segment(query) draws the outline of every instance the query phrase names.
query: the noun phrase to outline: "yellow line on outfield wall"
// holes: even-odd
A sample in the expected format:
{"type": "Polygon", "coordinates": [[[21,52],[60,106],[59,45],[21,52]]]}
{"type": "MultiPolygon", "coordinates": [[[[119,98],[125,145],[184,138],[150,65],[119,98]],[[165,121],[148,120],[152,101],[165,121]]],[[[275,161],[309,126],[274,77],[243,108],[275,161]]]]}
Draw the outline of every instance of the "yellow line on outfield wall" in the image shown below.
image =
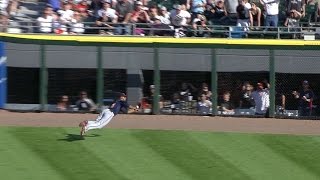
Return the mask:
{"type": "Polygon", "coordinates": [[[320,45],[320,41],[315,41],[293,40],[261,39],[227,39],[223,38],[219,39],[207,38],[182,38],[176,39],[178,38],[164,37],[128,37],[106,36],[97,36],[75,35],[51,35],[29,34],[16,34],[0,33],[0,37],[15,38],[20,39],[39,40],[52,41],[50,40],[59,41],[70,41],[88,43],[92,42],[99,43],[140,43],[144,44],[149,43],[166,43],[170,44],[170,43],[193,44],[208,44],[241,45],[271,45],[294,46],[301,46],[305,45],[318,46],[320,45]]]}

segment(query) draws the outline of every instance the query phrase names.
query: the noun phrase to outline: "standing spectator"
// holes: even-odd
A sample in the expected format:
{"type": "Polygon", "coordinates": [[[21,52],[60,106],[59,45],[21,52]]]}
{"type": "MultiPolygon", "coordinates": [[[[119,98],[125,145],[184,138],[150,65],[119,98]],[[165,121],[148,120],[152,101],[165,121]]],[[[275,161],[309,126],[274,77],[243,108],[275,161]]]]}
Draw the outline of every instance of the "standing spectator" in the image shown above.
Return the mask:
{"type": "Polygon", "coordinates": [[[206,5],[206,0],[191,0],[191,7],[192,17],[193,17],[192,19],[196,18],[198,14],[199,14],[203,15],[204,13],[204,12],[206,5]]]}
{"type": "Polygon", "coordinates": [[[252,97],[253,86],[249,83],[245,83],[244,85],[244,89],[241,93],[240,96],[240,100],[239,107],[243,109],[248,109],[254,107],[254,101],[252,97]]]}
{"type": "Polygon", "coordinates": [[[88,98],[87,92],[85,91],[81,91],[80,94],[80,98],[76,103],[77,108],[81,111],[92,111],[96,110],[96,106],[94,102],[93,103],[92,99],[88,98]]]}
{"type": "MultiPolygon", "coordinates": [[[[148,106],[152,108],[153,104],[153,100],[155,91],[155,85],[150,85],[149,88],[150,92],[149,90],[149,95],[146,97],[144,99],[148,105],[148,106]]],[[[163,99],[162,95],[159,95],[159,100],[160,98],[159,105],[160,109],[163,108],[163,99]]]]}
{"type": "Polygon", "coordinates": [[[251,8],[250,12],[252,17],[251,20],[250,24],[252,28],[254,26],[258,28],[261,26],[261,13],[262,15],[261,9],[255,4],[257,3],[252,2],[251,4],[251,8]]]}
{"type": "Polygon", "coordinates": [[[189,99],[189,96],[193,96],[194,94],[197,90],[191,83],[182,83],[181,89],[180,92],[181,100],[186,101],[190,100],[189,99]]]}
{"type": "Polygon", "coordinates": [[[170,16],[171,22],[174,27],[175,31],[175,33],[174,37],[179,38],[177,37],[185,36],[184,32],[183,32],[190,21],[191,17],[190,13],[184,10],[182,10],[182,6],[180,5],[174,5],[174,9],[170,12],[170,16]]]}
{"type": "Polygon", "coordinates": [[[305,0],[286,0],[286,10],[287,16],[290,16],[290,14],[292,11],[293,10],[297,11],[303,18],[305,14],[305,0]]]}
{"type": "Polygon", "coordinates": [[[70,27],[71,26],[70,30],[70,34],[83,34],[85,32],[84,25],[83,23],[81,14],[78,12],[74,12],[73,17],[71,21],[70,27]]]}
{"type": "Polygon", "coordinates": [[[58,102],[56,107],[58,111],[65,111],[70,110],[70,104],[69,97],[66,95],[62,95],[59,101],[60,102],[58,102]]]}
{"type": "Polygon", "coordinates": [[[264,5],[265,13],[265,21],[264,25],[267,27],[277,27],[278,25],[279,16],[278,18],[279,11],[279,6],[280,0],[260,0],[260,3],[264,5]]]}
{"type": "Polygon", "coordinates": [[[52,16],[53,14],[52,7],[48,6],[44,8],[43,14],[42,16],[37,18],[37,23],[39,27],[39,32],[44,33],[52,33],[53,31],[53,16],[52,16]]]}
{"type": "Polygon", "coordinates": [[[237,7],[237,26],[240,27],[244,27],[244,30],[248,32],[249,24],[252,20],[252,14],[250,12],[251,6],[248,2],[248,0],[241,0],[238,6],[237,7]]]}
{"type": "MultiPolygon", "coordinates": [[[[115,9],[117,13],[118,18],[118,22],[120,23],[127,24],[129,21],[133,11],[133,5],[127,0],[119,0],[117,4],[115,9]]],[[[127,35],[131,33],[130,28],[131,28],[130,25],[119,25],[117,29],[117,34],[119,35],[123,35],[123,34],[127,35]]]]}
{"type": "Polygon", "coordinates": [[[137,1],[135,5],[134,11],[132,13],[130,18],[130,22],[136,24],[135,32],[132,32],[136,35],[145,35],[146,33],[146,31],[139,28],[146,28],[146,25],[140,25],[144,23],[148,23],[150,22],[150,18],[147,12],[147,11],[144,10],[142,2],[138,1],[137,1]]]}
{"type": "Polygon", "coordinates": [[[234,114],[234,106],[232,102],[230,100],[230,96],[231,96],[230,92],[226,91],[228,92],[224,92],[223,94],[223,98],[222,101],[221,101],[219,106],[219,110],[222,111],[222,114],[234,114]]]}
{"type": "Polygon", "coordinates": [[[222,25],[226,19],[227,13],[223,0],[218,0],[214,2],[213,0],[209,0],[204,13],[210,25],[211,24],[218,25],[222,25]]]}
{"type": "Polygon", "coordinates": [[[193,35],[197,37],[209,37],[211,29],[207,26],[207,21],[205,17],[206,16],[200,15],[202,14],[197,14],[197,16],[193,21],[192,25],[193,31],[194,29],[193,35]]]}
{"type": "Polygon", "coordinates": [[[300,92],[294,91],[292,93],[296,99],[299,99],[299,106],[298,108],[299,112],[299,116],[308,116],[312,115],[312,111],[313,105],[314,94],[312,90],[310,88],[309,83],[306,79],[302,84],[302,89],[300,92]]]}
{"type": "Polygon", "coordinates": [[[60,9],[61,5],[61,1],[59,0],[48,0],[48,4],[52,7],[54,11],[58,11],[60,9]]]}
{"type": "Polygon", "coordinates": [[[89,15],[94,17],[98,17],[98,14],[97,14],[100,9],[101,9],[102,5],[101,0],[92,0],[88,10],[89,15]]]}
{"type": "MultiPolygon", "coordinates": [[[[300,31],[300,19],[302,16],[302,14],[296,10],[291,10],[289,15],[286,19],[284,23],[284,26],[288,27],[288,30],[291,32],[296,32],[300,31]]],[[[293,38],[295,38],[295,34],[291,34],[293,35],[293,38]]]]}
{"type": "Polygon", "coordinates": [[[208,100],[206,95],[205,94],[201,94],[199,98],[200,98],[200,100],[197,105],[197,109],[199,114],[203,114],[205,115],[210,114],[210,109],[212,106],[212,102],[208,100]]]}
{"type": "Polygon", "coordinates": [[[226,10],[227,14],[227,18],[224,18],[224,20],[227,25],[234,25],[236,24],[237,16],[237,7],[239,3],[238,0],[225,0],[224,3],[226,10]]]}
{"type": "Polygon", "coordinates": [[[268,111],[270,103],[269,96],[269,90],[264,88],[264,87],[263,83],[257,83],[257,87],[256,91],[252,92],[252,94],[251,95],[255,103],[255,108],[256,110],[255,115],[263,115],[268,116],[268,111]]]}
{"type": "Polygon", "coordinates": [[[0,11],[0,32],[6,32],[8,31],[9,19],[8,13],[5,11],[0,11]]]}
{"type": "Polygon", "coordinates": [[[8,12],[10,16],[14,16],[18,14],[19,6],[19,0],[10,0],[7,7],[7,12],[8,12]]]}

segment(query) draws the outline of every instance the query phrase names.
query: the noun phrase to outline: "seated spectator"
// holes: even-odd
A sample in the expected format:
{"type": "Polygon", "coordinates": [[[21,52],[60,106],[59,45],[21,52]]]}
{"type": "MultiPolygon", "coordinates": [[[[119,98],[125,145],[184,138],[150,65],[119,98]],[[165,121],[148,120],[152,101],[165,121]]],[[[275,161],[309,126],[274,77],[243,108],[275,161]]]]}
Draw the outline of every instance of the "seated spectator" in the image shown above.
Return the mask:
{"type": "Polygon", "coordinates": [[[230,96],[231,96],[230,92],[226,92],[223,94],[223,98],[219,105],[219,109],[222,113],[223,114],[234,114],[234,106],[232,102],[230,100],[230,96]]]}
{"type": "Polygon", "coordinates": [[[179,93],[174,93],[172,97],[171,104],[171,109],[176,110],[176,109],[180,109],[181,107],[181,101],[179,93]]]}
{"type": "Polygon", "coordinates": [[[212,106],[212,102],[208,100],[206,95],[205,94],[201,94],[200,99],[200,100],[197,105],[197,110],[199,114],[203,114],[206,115],[211,113],[210,110],[210,109],[212,106]]]}
{"type": "Polygon", "coordinates": [[[79,12],[74,12],[73,18],[72,18],[70,26],[70,34],[83,34],[85,31],[84,26],[81,15],[79,12]]]}
{"type": "Polygon", "coordinates": [[[53,31],[53,19],[54,21],[52,14],[53,14],[52,7],[48,6],[44,8],[43,14],[42,16],[37,18],[37,23],[39,27],[39,32],[44,33],[52,33],[53,31]]]}
{"type": "Polygon", "coordinates": [[[69,97],[66,95],[62,95],[59,101],[60,102],[58,102],[56,107],[58,111],[65,111],[70,110],[70,104],[69,97]]]}
{"type": "Polygon", "coordinates": [[[52,14],[53,20],[52,24],[53,28],[53,32],[57,34],[68,34],[67,26],[63,23],[62,23],[60,19],[60,15],[56,13],[54,13],[52,14]]]}
{"type": "Polygon", "coordinates": [[[174,37],[178,38],[186,35],[185,34],[183,31],[187,28],[186,27],[190,21],[191,17],[190,13],[184,10],[182,10],[182,6],[180,5],[174,5],[174,11],[173,9],[170,13],[170,18],[171,22],[174,27],[175,31],[175,33],[174,37]]]}
{"type": "Polygon", "coordinates": [[[86,14],[89,12],[87,12],[89,8],[89,6],[87,0],[81,0],[79,3],[75,4],[73,8],[75,12],[76,11],[79,12],[83,17],[85,13],[86,14]]]}
{"type": "Polygon", "coordinates": [[[142,2],[138,1],[136,1],[135,7],[133,12],[131,13],[130,20],[131,23],[137,24],[135,30],[135,32],[132,32],[136,35],[144,35],[146,34],[146,30],[139,28],[146,28],[146,26],[145,25],[141,25],[141,23],[148,23],[150,22],[150,18],[146,10],[145,11],[142,2]]]}
{"type": "Polygon", "coordinates": [[[240,95],[240,99],[239,108],[244,109],[248,109],[253,108],[255,104],[254,105],[254,101],[252,97],[253,87],[253,86],[248,82],[244,84],[244,89],[241,93],[240,95]]]}
{"type": "MultiPolygon", "coordinates": [[[[150,90],[149,94],[150,93],[148,97],[147,96],[147,101],[150,105],[152,108],[153,103],[153,99],[155,91],[155,85],[150,85],[150,90]]],[[[159,96],[160,102],[159,100],[159,105],[160,109],[163,108],[163,98],[161,94],[159,96]]]]}
{"type": "Polygon", "coordinates": [[[192,26],[193,30],[194,30],[193,35],[197,37],[209,37],[211,29],[207,26],[207,21],[205,17],[205,16],[198,14],[197,13],[197,17],[193,20],[192,26]]]}
{"type": "Polygon", "coordinates": [[[251,6],[248,2],[248,0],[241,0],[238,6],[237,7],[237,25],[238,27],[242,27],[244,28],[243,30],[248,32],[249,24],[252,20],[252,14],[250,12],[251,6]]]}
{"type": "Polygon", "coordinates": [[[298,109],[299,113],[299,116],[311,116],[312,114],[313,107],[314,93],[311,89],[307,80],[304,80],[302,84],[302,90],[298,91],[300,92],[294,91],[292,93],[296,99],[299,99],[299,105],[298,109]]]}
{"type": "Polygon", "coordinates": [[[202,83],[202,85],[199,95],[200,98],[202,94],[205,94],[206,95],[208,100],[211,100],[212,92],[210,91],[207,83],[202,83]]]}
{"type": "Polygon", "coordinates": [[[112,4],[112,0],[103,0],[102,3],[103,4],[101,9],[99,10],[98,11],[98,16],[99,18],[104,16],[108,16],[106,17],[110,18],[111,22],[112,22],[116,23],[118,16],[117,17],[116,12],[113,8],[112,10],[111,2],[112,4]]]}
{"type": "Polygon", "coordinates": [[[72,9],[72,4],[68,2],[66,2],[65,4],[64,2],[63,8],[62,10],[58,10],[58,14],[60,15],[60,19],[62,22],[63,23],[66,25],[69,25],[67,24],[71,23],[71,21],[73,17],[74,11],[72,9]]]}
{"type": "Polygon", "coordinates": [[[194,93],[198,90],[190,83],[182,83],[181,89],[180,92],[180,97],[182,101],[189,101],[190,97],[189,96],[193,97],[194,93]]]}
{"type": "Polygon", "coordinates": [[[94,111],[96,110],[96,106],[94,102],[93,103],[92,99],[88,98],[87,92],[85,91],[81,91],[80,94],[80,98],[76,103],[77,108],[81,111],[94,111]]]}
{"type": "Polygon", "coordinates": [[[206,2],[207,4],[206,0],[191,0],[191,10],[192,16],[193,18],[191,19],[197,18],[198,13],[199,14],[202,15],[204,14],[204,12],[206,6],[206,2]]]}
{"type": "Polygon", "coordinates": [[[9,16],[7,12],[5,11],[0,11],[0,32],[7,32],[9,23],[9,16]]]}
{"type": "Polygon", "coordinates": [[[92,16],[97,18],[98,16],[98,11],[101,9],[102,5],[102,1],[100,0],[92,0],[88,9],[88,12],[89,16],[92,16]]]}
{"type": "Polygon", "coordinates": [[[160,12],[159,14],[161,18],[161,23],[168,25],[171,23],[170,20],[170,13],[168,12],[166,7],[162,6],[161,8],[160,6],[160,12]]]}
{"type": "Polygon", "coordinates": [[[260,0],[260,3],[264,6],[265,12],[265,24],[263,24],[267,27],[278,27],[279,15],[278,17],[279,11],[279,6],[280,0],[260,0]]]}
{"type": "Polygon", "coordinates": [[[118,22],[124,24],[126,25],[124,25],[118,25],[117,29],[117,35],[126,35],[131,34],[131,26],[126,24],[129,22],[132,15],[132,13],[134,8],[130,1],[126,0],[118,0],[118,2],[116,5],[115,9],[117,13],[118,18],[118,22]]]}
{"type": "Polygon", "coordinates": [[[261,16],[262,18],[261,13],[262,15],[261,9],[256,5],[257,4],[253,2],[251,3],[251,7],[250,11],[252,19],[251,17],[250,22],[250,26],[253,27],[259,28],[261,25],[261,16]]]}
{"type": "MultiPolygon", "coordinates": [[[[163,15],[158,12],[158,8],[155,6],[151,6],[149,9],[150,22],[152,23],[151,27],[154,29],[163,29],[161,30],[152,30],[150,31],[150,35],[160,36],[169,35],[170,35],[170,25],[169,27],[170,22],[169,18],[164,17],[167,16],[165,15],[170,16],[167,14],[163,15]],[[164,29],[168,29],[168,31],[162,30],[164,29]]],[[[164,8],[166,7],[161,7],[164,8]]]]}

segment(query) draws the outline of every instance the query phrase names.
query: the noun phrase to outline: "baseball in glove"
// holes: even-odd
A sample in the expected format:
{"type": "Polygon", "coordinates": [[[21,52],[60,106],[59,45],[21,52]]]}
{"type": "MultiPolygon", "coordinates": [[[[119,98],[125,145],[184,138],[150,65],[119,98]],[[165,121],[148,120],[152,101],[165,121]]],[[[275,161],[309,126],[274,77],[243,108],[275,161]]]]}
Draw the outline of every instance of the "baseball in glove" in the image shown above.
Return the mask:
{"type": "Polygon", "coordinates": [[[128,114],[130,114],[134,113],[139,112],[139,109],[137,108],[129,108],[128,110],[128,114]]]}

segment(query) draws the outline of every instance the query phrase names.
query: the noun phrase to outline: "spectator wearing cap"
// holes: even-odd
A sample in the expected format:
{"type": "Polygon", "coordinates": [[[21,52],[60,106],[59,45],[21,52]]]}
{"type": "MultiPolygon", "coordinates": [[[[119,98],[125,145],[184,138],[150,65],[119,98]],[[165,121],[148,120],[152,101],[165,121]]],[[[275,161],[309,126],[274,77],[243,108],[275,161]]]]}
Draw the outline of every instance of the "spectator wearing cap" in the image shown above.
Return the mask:
{"type": "Polygon", "coordinates": [[[192,19],[196,18],[197,16],[197,14],[199,14],[203,15],[204,13],[205,8],[206,6],[206,2],[207,4],[206,0],[191,0],[191,10],[193,18],[192,19]]]}
{"type": "MultiPolygon", "coordinates": [[[[123,24],[127,24],[130,20],[130,18],[132,14],[134,8],[132,3],[127,0],[118,0],[118,2],[116,5],[115,9],[117,13],[118,18],[118,22],[123,24]]],[[[131,26],[129,25],[119,25],[117,28],[117,33],[118,35],[122,35],[124,34],[126,35],[131,34],[131,29],[130,31],[131,26]]]]}
{"type": "Polygon", "coordinates": [[[7,9],[9,2],[9,0],[1,0],[0,3],[0,11],[5,11],[7,9]]]}
{"type": "Polygon", "coordinates": [[[197,17],[193,20],[192,25],[192,27],[194,31],[193,35],[197,37],[209,37],[211,29],[206,25],[208,25],[205,16],[201,15],[202,14],[197,14],[197,17]]]}
{"type": "Polygon", "coordinates": [[[260,8],[257,6],[255,2],[251,2],[251,7],[250,11],[252,19],[251,17],[250,22],[250,26],[253,27],[253,26],[258,28],[259,27],[261,26],[261,19],[262,15],[261,17],[262,12],[260,8]]]}
{"type": "Polygon", "coordinates": [[[182,6],[180,5],[174,5],[174,8],[170,13],[171,24],[173,25],[175,30],[175,35],[173,36],[178,37],[185,36],[184,31],[186,26],[187,26],[191,19],[191,16],[189,12],[184,10],[182,10],[182,6]]]}
{"type": "Polygon", "coordinates": [[[251,6],[249,2],[248,4],[248,0],[241,0],[238,6],[237,7],[237,26],[239,27],[243,27],[245,31],[248,31],[249,25],[249,24],[252,20],[252,14],[250,12],[251,6]]]}
{"type": "MultiPolygon", "coordinates": [[[[302,16],[302,15],[299,11],[295,10],[291,10],[284,23],[284,26],[288,27],[288,30],[291,32],[295,32],[300,31],[300,20],[302,16]]],[[[292,34],[293,38],[295,38],[295,34],[292,34]]]]}
{"type": "Polygon", "coordinates": [[[209,0],[207,4],[206,9],[204,13],[205,17],[206,17],[209,24],[217,25],[221,25],[224,24],[225,16],[226,18],[227,14],[223,0],[216,0],[218,1],[209,0]]]}
{"type": "Polygon", "coordinates": [[[87,93],[86,91],[82,91],[81,90],[79,99],[76,103],[77,108],[81,111],[94,111],[96,110],[96,106],[92,99],[89,98],[87,93]]]}
{"type": "Polygon", "coordinates": [[[276,27],[278,26],[279,16],[278,18],[279,10],[279,6],[280,0],[260,0],[260,3],[264,6],[265,12],[265,21],[264,25],[267,27],[276,27]]]}
{"type": "Polygon", "coordinates": [[[265,88],[264,87],[263,83],[257,83],[257,86],[255,91],[251,93],[251,97],[252,97],[255,103],[255,115],[263,115],[268,116],[268,112],[270,104],[269,95],[269,90],[265,88]]]}
{"type": "Polygon", "coordinates": [[[298,91],[300,92],[294,91],[292,93],[296,99],[299,99],[299,105],[298,109],[299,113],[299,116],[310,116],[312,115],[313,103],[314,97],[314,93],[311,89],[308,81],[306,80],[302,82],[302,90],[298,91]]]}
{"type": "Polygon", "coordinates": [[[53,31],[53,19],[54,21],[52,14],[53,16],[53,11],[51,6],[47,6],[43,11],[43,12],[42,16],[37,18],[37,24],[39,28],[39,32],[42,33],[52,33],[53,31]]]}
{"type": "Polygon", "coordinates": [[[170,20],[170,12],[168,12],[166,7],[165,6],[161,6],[163,7],[160,7],[160,11],[159,14],[161,18],[161,23],[168,25],[171,23],[170,20]]]}
{"type": "Polygon", "coordinates": [[[142,2],[137,0],[134,9],[134,10],[131,15],[130,20],[131,23],[137,24],[135,30],[135,32],[132,32],[136,35],[145,35],[146,33],[146,31],[140,28],[146,28],[146,26],[144,25],[140,25],[143,23],[147,23],[151,22],[150,19],[149,15],[146,10],[145,10],[142,2]]]}
{"type": "Polygon", "coordinates": [[[6,32],[8,31],[9,19],[8,13],[5,11],[0,11],[0,32],[6,32]]]}

